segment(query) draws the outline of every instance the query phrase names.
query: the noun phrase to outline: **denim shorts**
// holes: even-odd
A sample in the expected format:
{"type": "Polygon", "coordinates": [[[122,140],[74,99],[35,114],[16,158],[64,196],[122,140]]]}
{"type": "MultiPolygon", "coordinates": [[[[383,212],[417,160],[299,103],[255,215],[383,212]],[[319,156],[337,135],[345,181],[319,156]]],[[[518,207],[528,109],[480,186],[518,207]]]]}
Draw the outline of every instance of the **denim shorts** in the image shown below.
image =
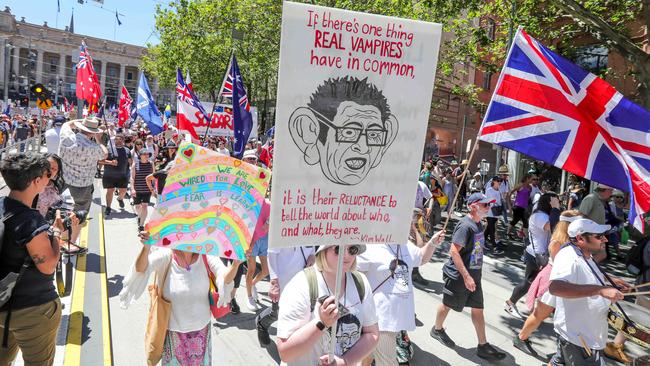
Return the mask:
{"type": "Polygon", "coordinates": [[[253,246],[251,255],[254,256],[267,256],[268,252],[268,235],[265,235],[257,240],[254,244],[253,246]]]}

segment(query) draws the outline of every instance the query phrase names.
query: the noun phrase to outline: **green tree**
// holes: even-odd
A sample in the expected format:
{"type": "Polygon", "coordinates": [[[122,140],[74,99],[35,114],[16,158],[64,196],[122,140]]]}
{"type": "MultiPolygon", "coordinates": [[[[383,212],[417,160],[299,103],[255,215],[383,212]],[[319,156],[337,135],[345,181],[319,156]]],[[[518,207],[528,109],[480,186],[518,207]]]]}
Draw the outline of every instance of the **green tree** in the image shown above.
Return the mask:
{"type": "MultiPolygon", "coordinates": [[[[305,0],[301,2],[366,12],[441,23],[445,31],[454,34],[442,45],[439,61],[437,83],[443,83],[455,72],[459,72],[458,64],[470,63],[485,71],[498,72],[506,55],[508,29],[521,25],[530,34],[569,58],[575,53],[576,39],[586,42],[598,42],[619,53],[631,62],[633,74],[639,82],[637,100],[650,108],[650,57],[643,49],[643,37],[631,37],[630,24],[650,25],[650,0],[472,0],[305,0]],[[496,37],[492,37],[484,21],[488,18],[496,20],[496,37]]],[[[176,0],[165,6],[158,6],[156,14],[156,29],[160,36],[160,43],[150,47],[142,67],[150,74],[158,77],[162,86],[174,86],[176,66],[189,69],[196,89],[204,95],[210,95],[213,99],[221,83],[231,52],[235,49],[249,93],[249,98],[253,103],[276,96],[282,3],[277,0],[176,0]],[[242,40],[232,40],[233,29],[244,36],[242,40]]],[[[455,85],[451,92],[467,97],[470,102],[479,103],[476,97],[479,89],[471,85],[455,85]]],[[[601,76],[609,76],[605,70],[601,76]]]]}

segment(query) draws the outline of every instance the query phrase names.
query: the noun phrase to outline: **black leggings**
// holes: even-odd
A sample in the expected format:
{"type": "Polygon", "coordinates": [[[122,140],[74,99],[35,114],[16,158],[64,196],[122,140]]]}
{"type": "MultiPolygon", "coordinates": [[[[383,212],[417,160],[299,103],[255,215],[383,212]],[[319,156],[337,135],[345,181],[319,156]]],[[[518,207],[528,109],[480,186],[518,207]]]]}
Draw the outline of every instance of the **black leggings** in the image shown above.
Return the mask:
{"type": "Polygon", "coordinates": [[[535,257],[531,255],[527,252],[524,253],[526,266],[524,280],[514,288],[510,298],[510,301],[515,305],[527,292],[535,278],[540,271],[535,261],[535,257]]]}
{"type": "Polygon", "coordinates": [[[513,216],[512,220],[510,224],[514,228],[521,219],[523,226],[524,229],[528,229],[528,216],[527,209],[519,206],[514,206],[513,211],[513,216]]]}
{"type": "Polygon", "coordinates": [[[489,241],[492,245],[496,245],[496,235],[495,237],[496,229],[496,223],[498,222],[499,218],[495,217],[486,217],[487,223],[487,225],[484,234],[485,241],[487,242],[489,241]]]}

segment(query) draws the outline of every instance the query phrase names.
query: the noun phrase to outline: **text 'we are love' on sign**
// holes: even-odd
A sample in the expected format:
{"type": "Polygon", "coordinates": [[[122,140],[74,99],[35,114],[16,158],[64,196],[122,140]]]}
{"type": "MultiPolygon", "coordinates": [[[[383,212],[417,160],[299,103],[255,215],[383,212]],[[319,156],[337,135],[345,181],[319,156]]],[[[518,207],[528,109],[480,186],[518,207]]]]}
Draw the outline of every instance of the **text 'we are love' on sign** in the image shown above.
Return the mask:
{"type": "Polygon", "coordinates": [[[198,253],[214,255],[227,258],[244,260],[251,241],[269,183],[270,171],[227,156],[220,155],[213,151],[191,143],[183,143],[169,172],[165,186],[153,213],[145,227],[150,234],[150,238],[145,244],[198,253]]]}

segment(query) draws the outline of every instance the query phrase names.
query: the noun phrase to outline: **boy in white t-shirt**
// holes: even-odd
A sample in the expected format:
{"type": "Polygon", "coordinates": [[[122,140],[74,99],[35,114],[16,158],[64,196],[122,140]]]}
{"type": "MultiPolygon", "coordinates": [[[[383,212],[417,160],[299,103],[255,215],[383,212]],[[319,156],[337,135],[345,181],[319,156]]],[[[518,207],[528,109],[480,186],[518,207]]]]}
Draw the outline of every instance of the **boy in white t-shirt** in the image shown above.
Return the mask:
{"type": "MultiPolygon", "coordinates": [[[[623,294],[617,288],[604,285],[604,276],[592,258],[592,252],[601,250],[607,240],[604,234],[610,229],[610,225],[600,225],[589,219],[578,219],[571,223],[567,230],[572,243],[560,250],[554,259],[554,264],[551,272],[549,292],[557,297],[554,319],[554,327],[558,337],[558,351],[551,361],[551,365],[593,365],[604,366],[603,352],[607,339],[607,315],[610,304],[623,299],[623,294]]],[[[615,285],[625,292],[630,287],[622,280],[614,278],[615,285]]]]}

